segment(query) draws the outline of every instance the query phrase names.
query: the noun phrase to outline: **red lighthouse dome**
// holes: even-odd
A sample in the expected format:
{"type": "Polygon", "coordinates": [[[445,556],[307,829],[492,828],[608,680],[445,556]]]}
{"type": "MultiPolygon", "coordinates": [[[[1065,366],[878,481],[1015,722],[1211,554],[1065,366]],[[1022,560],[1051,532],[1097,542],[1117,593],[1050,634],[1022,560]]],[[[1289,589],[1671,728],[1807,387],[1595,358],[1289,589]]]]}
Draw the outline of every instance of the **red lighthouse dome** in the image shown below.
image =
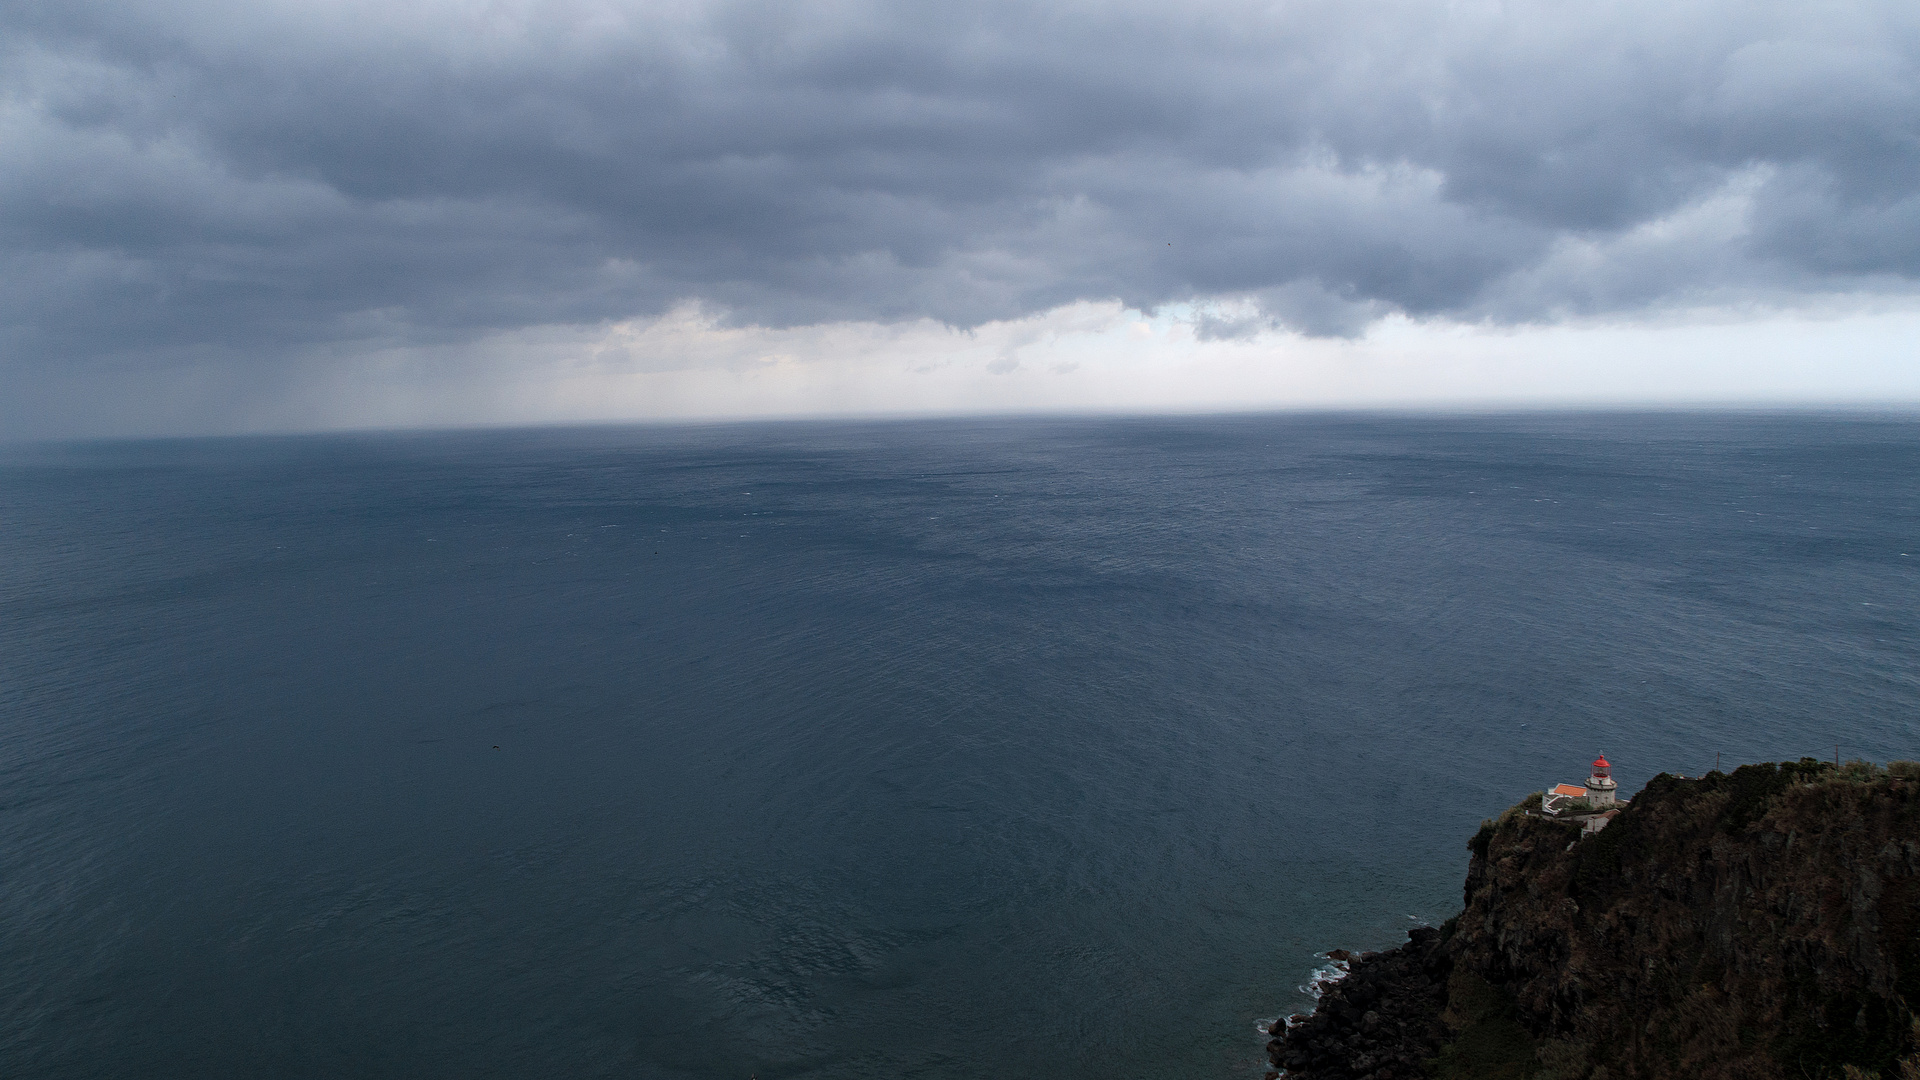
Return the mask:
{"type": "Polygon", "coordinates": [[[1590,804],[1596,808],[1613,806],[1616,802],[1617,783],[1609,776],[1610,763],[1602,756],[1593,763],[1594,772],[1585,783],[1586,797],[1590,804]]]}

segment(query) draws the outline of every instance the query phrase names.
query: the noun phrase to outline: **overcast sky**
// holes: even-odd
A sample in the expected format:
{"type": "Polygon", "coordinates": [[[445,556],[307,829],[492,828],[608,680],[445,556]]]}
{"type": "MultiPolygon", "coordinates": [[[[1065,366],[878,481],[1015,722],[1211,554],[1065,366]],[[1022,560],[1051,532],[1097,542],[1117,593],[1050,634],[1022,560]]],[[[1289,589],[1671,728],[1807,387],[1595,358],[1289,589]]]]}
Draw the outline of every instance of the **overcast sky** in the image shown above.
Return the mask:
{"type": "Polygon", "coordinates": [[[1539,0],[1512,2],[826,2],[486,3],[229,0],[0,0],[0,434],[45,435],[833,412],[1346,405],[1920,401],[1920,4],[1539,0]]]}

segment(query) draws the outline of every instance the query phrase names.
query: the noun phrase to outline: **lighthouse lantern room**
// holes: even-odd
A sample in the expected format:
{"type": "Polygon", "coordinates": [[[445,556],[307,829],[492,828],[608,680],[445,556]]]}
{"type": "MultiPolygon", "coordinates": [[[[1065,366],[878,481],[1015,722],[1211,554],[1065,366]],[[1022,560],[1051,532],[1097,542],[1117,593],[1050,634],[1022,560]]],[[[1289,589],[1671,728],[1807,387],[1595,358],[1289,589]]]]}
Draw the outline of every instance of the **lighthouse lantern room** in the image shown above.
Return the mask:
{"type": "Polygon", "coordinates": [[[1617,785],[1610,775],[1610,764],[1603,755],[1593,763],[1593,772],[1585,782],[1586,798],[1591,805],[1597,808],[1615,805],[1616,801],[1617,785]]]}

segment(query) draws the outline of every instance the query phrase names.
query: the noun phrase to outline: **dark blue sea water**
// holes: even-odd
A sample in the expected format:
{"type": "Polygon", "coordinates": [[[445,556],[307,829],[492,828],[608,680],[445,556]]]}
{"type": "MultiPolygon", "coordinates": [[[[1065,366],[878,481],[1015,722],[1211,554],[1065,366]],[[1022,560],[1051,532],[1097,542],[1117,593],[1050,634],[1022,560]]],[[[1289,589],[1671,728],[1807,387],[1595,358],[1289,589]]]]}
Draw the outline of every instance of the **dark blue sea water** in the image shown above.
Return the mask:
{"type": "Polygon", "coordinates": [[[1606,753],[1629,791],[1657,772],[1807,755],[1920,757],[1920,423],[1896,419],[1665,415],[1490,418],[1275,417],[727,426],[40,445],[0,450],[0,1072],[8,1077],[1240,1078],[1261,1070],[1259,1022],[1294,1010],[1323,949],[1382,946],[1456,908],[1469,834],[1480,820],[1606,753]]]}

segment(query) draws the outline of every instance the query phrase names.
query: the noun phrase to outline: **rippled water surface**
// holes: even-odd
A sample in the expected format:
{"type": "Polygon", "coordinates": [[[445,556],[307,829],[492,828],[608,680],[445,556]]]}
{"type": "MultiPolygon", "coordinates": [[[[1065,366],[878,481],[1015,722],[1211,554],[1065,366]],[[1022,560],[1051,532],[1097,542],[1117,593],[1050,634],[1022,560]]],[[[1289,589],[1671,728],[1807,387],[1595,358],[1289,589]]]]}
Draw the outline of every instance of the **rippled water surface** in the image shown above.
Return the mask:
{"type": "Polygon", "coordinates": [[[1457,907],[1467,837],[1479,820],[1606,753],[1629,791],[1654,773],[1781,756],[1920,757],[1920,424],[1897,420],[1673,415],[1447,419],[1304,417],[741,426],[20,446],[0,451],[0,1068],[6,1077],[1249,1077],[1261,1068],[1259,1021],[1296,1009],[1317,951],[1384,945],[1457,907]]]}

